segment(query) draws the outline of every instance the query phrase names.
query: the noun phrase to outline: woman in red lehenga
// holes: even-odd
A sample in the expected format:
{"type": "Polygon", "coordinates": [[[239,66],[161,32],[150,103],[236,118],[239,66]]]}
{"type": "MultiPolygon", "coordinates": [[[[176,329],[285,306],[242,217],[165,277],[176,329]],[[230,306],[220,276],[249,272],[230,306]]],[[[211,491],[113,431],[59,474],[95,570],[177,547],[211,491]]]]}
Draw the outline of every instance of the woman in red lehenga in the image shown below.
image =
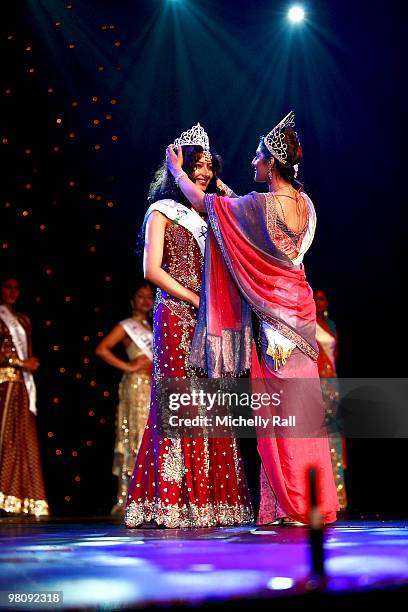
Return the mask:
{"type": "MultiPolygon", "coordinates": [[[[235,438],[181,437],[166,437],[160,433],[160,410],[158,385],[160,380],[173,377],[188,378],[192,374],[189,364],[189,356],[199,302],[205,240],[207,225],[197,212],[193,210],[178,188],[177,183],[164,166],[157,173],[151,187],[149,200],[153,202],[146,213],[144,265],[146,278],[158,286],[154,312],[153,331],[153,376],[150,414],[130,482],[124,523],[130,528],[152,523],[171,528],[243,524],[252,522],[253,516],[242,463],[235,438]]],[[[208,188],[216,192],[216,181],[220,166],[220,159],[209,151],[208,138],[199,123],[174,142],[183,152],[185,170],[203,194],[208,188]]]]}
{"type": "Polygon", "coordinates": [[[274,427],[268,436],[258,428],[258,448],[261,459],[261,500],[258,523],[308,523],[310,510],[307,475],[311,466],[317,470],[318,498],[323,523],[334,522],[339,508],[332,470],[317,366],[316,317],[312,291],[306,280],[302,259],[313,239],[316,220],[313,204],[294,177],[302,155],[299,141],[294,129],[294,113],[289,113],[267,136],[262,138],[253,161],[256,182],[268,182],[268,193],[253,192],[243,197],[231,198],[202,194],[182,171],[182,154],[170,145],[167,150],[168,169],[178,178],[180,188],[196,210],[208,212],[210,222],[199,313],[190,356],[191,365],[206,368],[210,377],[233,375],[250,368],[254,386],[279,384],[277,388],[284,387],[283,414],[294,411],[301,424],[291,436],[274,427]],[[252,338],[251,311],[259,317],[261,354],[260,362],[252,338]]]}
{"type": "Polygon", "coordinates": [[[47,516],[49,512],[44,483],[37,432],[36,415],[36,388],[32,374],[39,366],[38,359],[31,354],[31,322],[27,316],[17,311],[15,306],[20,293],[19,283],[14,277],[7,277],[1,284],[0,307],[0,514],[17,515],[47,516]]]}

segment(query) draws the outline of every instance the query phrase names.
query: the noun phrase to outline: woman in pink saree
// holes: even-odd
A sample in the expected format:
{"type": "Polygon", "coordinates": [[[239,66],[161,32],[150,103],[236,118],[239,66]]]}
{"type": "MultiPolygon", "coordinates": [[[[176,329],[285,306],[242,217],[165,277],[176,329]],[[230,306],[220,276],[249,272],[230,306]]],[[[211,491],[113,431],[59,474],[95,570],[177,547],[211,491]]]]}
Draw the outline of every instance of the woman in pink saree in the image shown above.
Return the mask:
{"type": "Polygon", "coordinates": [[[282,434],[282,429],[276,428],[265,436],[258,429],[258,448],[261,459],[261,501],[257,524],[276,523],[308,523],[310,510],[307,475],[311,466],[317,470],[318,501],[323,523],[334,523],[339,508],[332,470],[327,434],[324,428],[324,412],[317,366],[316,319],[313,293],[307,281],[302,261],[313,239],[316,222],[314,206],[294,176],[303,153],[295,130],[292,111],[261,140],[252,163],[255,170],[255,181],[268,183],[268,193],[252,192],[242,197],[231,198],[205,194],[199,191],[182,170],[182,154],[170,145],[167,150],[168,167],[183,192],[196,210],[208,212],[209,221],[203,282],[197,324],[190,355],[190,364],[205,369],[210,377],[236,376],[249,369],[255,386],[277,384],[285,389],[284,411],[293,411],[301,421],[296,434],[282,434]],[[260,360],[252,335],[252,312],[260,319],[260,360]]]}

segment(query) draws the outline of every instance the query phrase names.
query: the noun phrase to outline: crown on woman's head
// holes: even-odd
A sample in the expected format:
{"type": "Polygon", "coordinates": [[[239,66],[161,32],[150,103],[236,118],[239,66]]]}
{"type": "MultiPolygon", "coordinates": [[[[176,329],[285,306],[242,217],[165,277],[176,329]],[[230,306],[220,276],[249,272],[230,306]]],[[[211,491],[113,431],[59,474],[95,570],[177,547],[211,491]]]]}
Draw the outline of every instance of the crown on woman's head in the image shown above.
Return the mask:
{"type": "Polygon", "coordinates": [[[284,134],[282,130],[286,127],[295,127],[295,115],[293,111],[291,111],[264,137],[263,142],[273,157],[283,164],[287,165],[287,146],[284,134]]]}
{"type": "Polygon", "coordinates": [[[189,130],[182,133],[179,138],[174,141],[174,146],[192,145],[201,146],[203,149],[203,153],[207,161],[211,161],[211,156],[209,144],[209,139],[207,134],[202,126],[198,123],[189,130]]]}

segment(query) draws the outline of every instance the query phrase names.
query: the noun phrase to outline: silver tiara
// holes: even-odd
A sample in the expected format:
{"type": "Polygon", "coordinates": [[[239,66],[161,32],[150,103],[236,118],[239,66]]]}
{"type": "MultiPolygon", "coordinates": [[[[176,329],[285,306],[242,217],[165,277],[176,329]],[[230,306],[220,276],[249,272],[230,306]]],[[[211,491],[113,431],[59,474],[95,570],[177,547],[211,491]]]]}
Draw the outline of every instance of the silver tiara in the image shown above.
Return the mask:
{"type": "Polygon", "coordinates": [[[201,146],[208,161],[211,161],[211,157],[209,143],[209,139],[207,134],[202,126],[198,123],[189,130],[182,133],[179,138],[174,141],[174,146],[193,145],[201,146]]]}
{"type": "Polygon", "coordinates": [[[264,137],[263,141],[271,155],[283,164],[287,164],[287,146],[284,134],[282,130],[286,127],[295,127],[295,115],[293,111],[291,111],[264,137]]]}

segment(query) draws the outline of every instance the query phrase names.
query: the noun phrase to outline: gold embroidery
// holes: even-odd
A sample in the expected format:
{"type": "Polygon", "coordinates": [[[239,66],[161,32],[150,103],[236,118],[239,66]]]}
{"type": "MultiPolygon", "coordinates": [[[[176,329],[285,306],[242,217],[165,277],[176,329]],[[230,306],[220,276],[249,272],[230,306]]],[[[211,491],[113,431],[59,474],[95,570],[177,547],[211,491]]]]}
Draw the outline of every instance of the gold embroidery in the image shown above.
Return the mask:
{"type": "Polygon", "coordinates": [[[268,192],[263,194],[265,199],[265,214],[267,229],[269,235],[272,241],[274,240],[276,229],[277,212],[276,211],[275,200],[273,194],[268,192]]]}
{"type": "Polygon", "coordinates": [[[269,315],[260,312],[259,310],[252,306],[253,310],[261,320],[266,322],[270,324],[276,331],[280,333],[286,338],[292,341],[298,348],[312,359],[312,360],[317,361],[318,357],[318,352],[306,341],[298,334],[284,323],[275,319],[269,315]]]}
{"type": "Polygon", "coordinates": [[[9,495],[7,496],[0,492],[0,509],[1,509],[7,512],[14,513],[29,514],[37,516],[45,516],[49,515],[48,503],[44,500],[37,500],[26,498],[22,499],[9,495]]]}
{"type": "Polygon", "coordinates": [[[290,347],[285,350],[282,346],[276,345],[272,348],[269,344],[266,353],[267,355],[271,356],[274,362],[274,369],[277,371],[281,365],[285,365],[287,360],[292,353],[294,347],[290,347]]]}
{"type": "Polygon", "coordinates": [[[237,482],[240,482],[242,478],[241,477],[242,461],[240,457],[238,456],[238,452],[237,445],[235,437],[231,437],[231,444],[233,451],[234,462],[235,466],[235,470],[237,477],[237,482]]]}
{"type": "MultiPolygon", "coordinates": [[[[151,384],[151,378],[149,374],[141,372],[124,374],[119,386],[119,401],[116,418],[116,441],[115,446],[113,472],[119,479],[119,483],[117,504],[112,511],[114,513],[123,511],[125,505],[129,481],[142,439],[144,429],[147,422],[150,404],[151,384]]],[[[128,354],[141,354],[133,343],[127,348],[128,354]]]]}
{"type": "Polygon", "coordinates": [[[19,382],[17,381],[23,382],[22,376],[20,371],[13,367],[0,367],[0,384],[6,382],[19,382]]]}
{"type": "Polygon", "coordinates": [[[157,289],[156,300],[155,308],[160,304],[163,304],[176,316],[182,320],[183,324],[188,325],[194,328],[196,321],[196,309],[190,304],[182,300],[178,299],[163,292],[159,289],[157,289]]]}
{"type": "Polygon", "coordinates": [[[163,480],[167,482],[174,482],[178,484],[181,484],[183,476],[185,473],[181,444],[181,438],[175,439],[167,439],[165,443],[170,445],[168,451],[163,453],[163,464],[161,468],[161,475],[163,480]]]}
{"type": "Polygon", "coordinates": [[[132,528],[147,522],[155,521],[159,525],[163,525],[168,528],[181,528],[210,527],[220,525],[239,525],[252,523],[254,519],[251,507],[238,503],[231,505],[221,502],[212,504],[210,503],[200,506],[191,503],[182,505],[165,503],[156,498],[156,500],[151,502],[147,501],[138,503],[134,501],[127,507],[125,517],[125,524],[127,528],[132,528]]]}
{"type": "Polygon", "coordinates": [[[185,287],[199,293],[201,285],[201,272],[203,264],[203,257],[194,237],[188,230],[181,226],[171,222],[166,227],[164,245],[164,261],[163,268],[166,272],[185,287]],[[199,256],[199,265],[196,270],[194,264],[197,257],[197,251],[199,256]]]}

